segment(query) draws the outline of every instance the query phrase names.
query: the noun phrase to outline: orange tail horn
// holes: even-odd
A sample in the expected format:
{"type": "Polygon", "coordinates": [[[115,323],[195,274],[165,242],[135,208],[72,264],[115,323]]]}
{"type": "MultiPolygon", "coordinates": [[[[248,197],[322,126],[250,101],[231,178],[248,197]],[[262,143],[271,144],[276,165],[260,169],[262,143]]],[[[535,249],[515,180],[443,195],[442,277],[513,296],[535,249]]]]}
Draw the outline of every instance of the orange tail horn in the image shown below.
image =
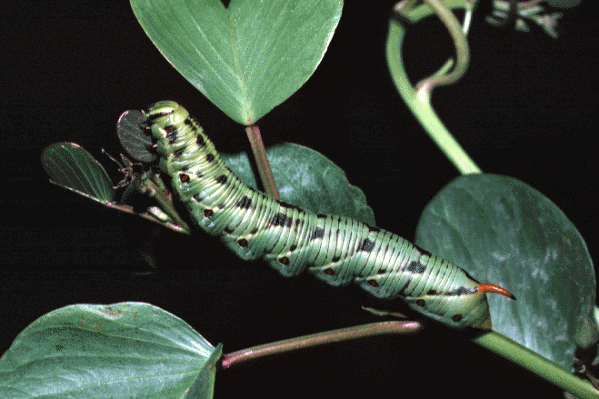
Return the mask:
{"type": "Polygon", "coordinates": [[[514,295],[512,293],[505,289],[496,285],[492,284],[485,283],[481,283],[478,287],[478,292],[481,293],[496,293],[510,298],[515,300],[516,299],[514,295]]]}

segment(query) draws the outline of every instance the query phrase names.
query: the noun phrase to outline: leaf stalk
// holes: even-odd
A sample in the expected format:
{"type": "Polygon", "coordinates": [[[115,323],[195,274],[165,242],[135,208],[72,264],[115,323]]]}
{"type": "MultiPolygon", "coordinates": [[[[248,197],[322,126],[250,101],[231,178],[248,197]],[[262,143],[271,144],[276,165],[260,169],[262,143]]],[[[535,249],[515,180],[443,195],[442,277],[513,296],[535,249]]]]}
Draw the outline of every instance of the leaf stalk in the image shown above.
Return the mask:
{"type": "Polygon", "coordinates": [[[280,198],[269,162],[267,157],[266,152],[259,128],[255,125],[247,126],[245,130],[249,140],[262,184],[266,193],[278,200],[280,200],[280,198]]]}
{"type": "Polygon", "coordinates": [[[411,334],[417,332],[422,328],[420,323],[413,321],[393,321],[387,322],[374,323],[317,333],[257,346],[223,355],[220,366],[223,369],[227,369],[238,364],[263,357],[332,343],[336,342],[340,342],[379,335],[398,334],[411,334]]]}

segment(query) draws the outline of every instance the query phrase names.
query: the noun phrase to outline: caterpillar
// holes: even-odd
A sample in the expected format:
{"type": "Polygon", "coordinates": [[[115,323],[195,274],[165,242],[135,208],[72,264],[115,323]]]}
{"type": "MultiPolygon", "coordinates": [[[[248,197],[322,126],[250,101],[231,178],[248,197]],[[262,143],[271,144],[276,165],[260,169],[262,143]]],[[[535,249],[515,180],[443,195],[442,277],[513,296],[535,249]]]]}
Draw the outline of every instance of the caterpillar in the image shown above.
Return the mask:
{"type": "Polygon", "coordinates": [[[295,276],[306,269],[320,279],[333,286],[355,283],[375,297],[386,299],[400,298],[411,308],[424,315],[452,327],[488,329],[492,327],[486,293],[496,293],[515,299],[508,290],[492,284],[480,283],[461,268],[420,248],[395,234],[346,217],[317,214],[277,200],[246,185],[228,169],[199,124],[182,106],[172,101],[161,101],[150,107],[145,114],[147,119],[144,125],[151,130],[156,152],[160,155],[159,168],[171,177],[171,184],[179,199],[186,207],[195,223],[209,234],[217,236],[243,260],[262,258],[283,276],[295,276]]]}

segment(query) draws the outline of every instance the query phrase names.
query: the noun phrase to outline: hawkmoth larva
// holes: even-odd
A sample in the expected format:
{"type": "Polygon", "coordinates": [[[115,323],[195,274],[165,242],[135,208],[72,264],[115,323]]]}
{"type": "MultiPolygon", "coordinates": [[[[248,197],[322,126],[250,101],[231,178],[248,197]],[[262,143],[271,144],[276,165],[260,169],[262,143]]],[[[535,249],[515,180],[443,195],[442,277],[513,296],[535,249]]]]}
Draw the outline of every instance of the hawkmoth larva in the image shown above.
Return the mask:
{"type": "Polygon", "coordinates": [[[310,272],[331,285],[336,286],[354,282],[376,297],[388,299],[401,298],[412,308],[425,315],[453,327],[492,328],[486,292],[498,293],[513,298],[512,294],[497,285],[480,283],[459,267],[416,246],[395,234],[346,217],[316,214],[277,200],[247,186],[227,168],[210,140],[204,135],[203,130],[184,108],[172,101],[161,101],[150,107],[143,125],[150,129],[160,160],[160,168],[172,178],[172,187],[189,211],[196,224],[210,234],[219,236],[223,242],[244,260],[262,258],[283,275],[290,276],[297,275],[307,268],[310,272]]]}

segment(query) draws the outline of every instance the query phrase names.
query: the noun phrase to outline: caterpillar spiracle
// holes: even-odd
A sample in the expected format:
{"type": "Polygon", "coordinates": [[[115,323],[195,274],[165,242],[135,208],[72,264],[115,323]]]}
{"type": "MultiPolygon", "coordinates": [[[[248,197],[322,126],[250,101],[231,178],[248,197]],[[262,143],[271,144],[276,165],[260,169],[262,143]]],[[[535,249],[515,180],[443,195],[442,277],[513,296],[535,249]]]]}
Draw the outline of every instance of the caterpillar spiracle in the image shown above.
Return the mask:
{"type": "Polygon", "coordinates": [[[401,298],[410,308],[452,327],[492,328],[486,293],[491,292],[514,298],[510,292],[496,285],[480,283],[459,267],[418,247],[395,234],[346,217],[317,214],[277,200],[246,185],[228,169],[201,127],[182,106],[172,101],[162,101],[152,105],[146,113],[147,121],[160,158],[160,168],[172,178],[171,184],[180,201],[185,204],[195,223],[209,234],[217,236],[241,258],[247,260],[261,258],[284,276],[295,276],[305,269],[334,287],[354,282],[375,297],[387,299],[401,298]]]}

